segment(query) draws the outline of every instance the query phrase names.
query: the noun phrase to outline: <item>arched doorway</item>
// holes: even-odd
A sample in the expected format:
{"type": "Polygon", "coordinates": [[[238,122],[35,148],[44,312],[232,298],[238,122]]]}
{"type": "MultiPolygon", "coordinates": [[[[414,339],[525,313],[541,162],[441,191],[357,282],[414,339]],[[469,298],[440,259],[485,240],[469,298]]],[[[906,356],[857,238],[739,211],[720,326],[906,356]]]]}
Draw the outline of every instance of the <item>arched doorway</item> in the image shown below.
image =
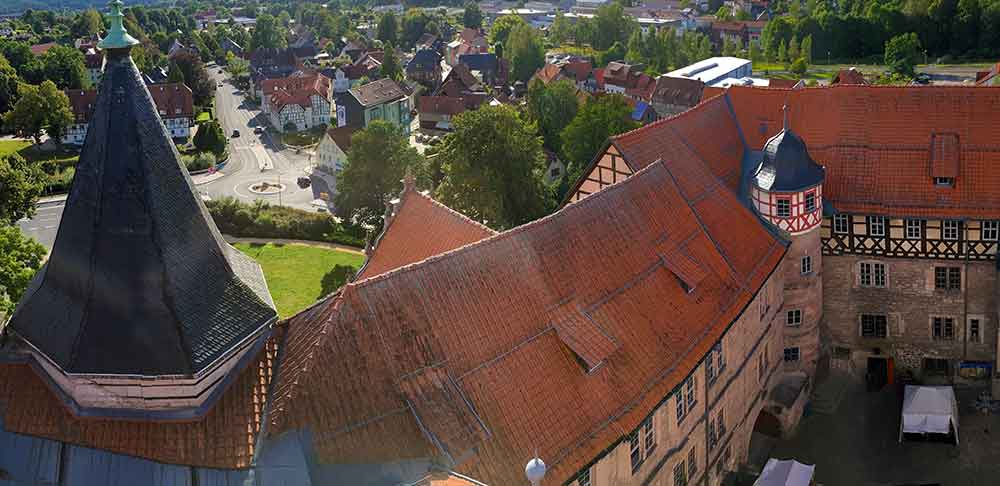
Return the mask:
{"type": "Polygon", "coordinates": [[[751,468],[761,468],[768,459],[773,448],[782,435],[782,428],[781,423],[777,416],[765,408],[759,412],[752,431],[748,448],[748,461],[751,468]]]}

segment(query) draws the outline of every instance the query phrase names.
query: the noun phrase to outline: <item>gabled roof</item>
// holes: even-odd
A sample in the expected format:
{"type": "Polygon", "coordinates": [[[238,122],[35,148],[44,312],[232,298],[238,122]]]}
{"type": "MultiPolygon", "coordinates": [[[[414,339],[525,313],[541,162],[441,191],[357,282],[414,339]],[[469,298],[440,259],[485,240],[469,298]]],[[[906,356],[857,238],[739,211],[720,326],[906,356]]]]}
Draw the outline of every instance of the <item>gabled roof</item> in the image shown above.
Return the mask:
{"type": "Polygon", "coordinates": [[[703,82],[694,79],[670,77],[661,75],[657,78],[656,83],[651,96],[651,101],[654,103],[692,107],[698,104],[701,100],[705,86],[703,82]]]}
{"type": "Polygon", "coordinates": [[[478,53],[476,54],[464,54],[459,56],[459,63],[468,67],[470,71],[495,72],[498,70],[498,59],[495,53],[478,53]]]}
{"type": "Polygon", "coordinates": [[[368,260],[358,274],[357,280],[368,278],[486,238],[496,234],[496,232],[439,203],[423,193],[417,191],[413,185],[408,183],[388,214],[384,230],[375,243],[368,260]]]}
{"type": "Polygon", "coordinates": [[[71,111],[73,112],[75,123],[88,123],[97,97],[97,90],[76,90],[66,90],[65,92],[69,100],[71,111]]]}
{"type": "Polygon", "coordinates": [[[182,83],[165,83],[148,86],[148,89],[160,114],[161,118],[176,118],[181,117],[194,118],[193,101],[193,95],[191,89],[182,83]]]}
{"type": "Polygon", "coordinates": [[[287,77],[274,79],[266,79],[261,82],[262,90],[266,98],[276,112],[289,105],[297,105],[303,107],[308,107],[312,105],[312,95],[328,100],[330,92],[331,82],[329,78],[319,73],[310,73],[303,75],[295,75],[287,77]]]}
{"type": "Polygon", "coordinates": [[[388,459],[431,457],[459,462],[453,469],[489,484],[523,483],[523,459],[534,450],[547,460],[551,484],[562,484],[628,434],[683,381],[745,307],[783,257],[785,248],[682,144],[667,162],[656,162],[629,178],[540,220],[431,258],[347,285],[340,293],[290,321],[286,357],[279,371],[270,433],[276,436],[292,429],[311,430],[318,463],[370,463],[388,459]],[[698,263],[698,285],[689,293],[664,261],[678,255],[698,263]],[[413,394],[416,385],[418,396],[434,397],[439,413],[430,413],[422,402],[402,399],[413,394]]]}
{"type": "Polygon", "coordinates": [[[186,413],[212,399],[208,394],[246,361],[236,359],[264,341],[276,316],[260,267],[226,243],[212,221],[155,109],[151,96],[126,50],[111,49],[71,191],[48,263],[36,276],[4,331],[13,336],[0,351],[29,355],[66,396],[66,405],[77,413],[126,414],[137,409],[148,415],[186,413]],[[165,401],[146,400],[161,384],[186,395],[182,399],[161,388],[165,401]],[[216,370],[218,374],[199,392],[189,389],[216,370]],[[122,375],[138,381],[129,388],[121,385],[122,375]]]}
{"type": "Polygon", "coordinates": [[[40,56],[44,54],[49,50],[54,47],[58,46],[58,43],[54,42],[50,42],[46,43],[38,44],[30,46],[31,53],[36,56],[40,56]]]}
{"type": "Polygon", "coordinates": [[[418,49],[413,58],[406,64],[406,72],[411,73],[417,71],[432,71],[439,67],[441,57],[437,52],[431,49],[418,49]]]}
{"type": "Polygon", "coordinates": [[[396,100],[406,96],[406,95],[397,83],[391,79],[381,79],[359,87],[350,90],[351,95],[355,97],[361,105],[365,107],[377,105],[396,100]]]}
{"type": "Polygon", "coordinates": [[[351,138],[357,129],[347,126],[329,128],[325,134],[336,144],[338,148],[346,154],[349,150],[351,146],[351,138]]]}
{"type": "MultiPolygon", "coordinates": [[[[830,84],[866,85],[869,84],[862,73],[854,67],[850,67],[852,68],[840,70],[834,77],[830,84]]],[[[781,87],[779,86],[771,86],[774,87],[781,87]]]]}

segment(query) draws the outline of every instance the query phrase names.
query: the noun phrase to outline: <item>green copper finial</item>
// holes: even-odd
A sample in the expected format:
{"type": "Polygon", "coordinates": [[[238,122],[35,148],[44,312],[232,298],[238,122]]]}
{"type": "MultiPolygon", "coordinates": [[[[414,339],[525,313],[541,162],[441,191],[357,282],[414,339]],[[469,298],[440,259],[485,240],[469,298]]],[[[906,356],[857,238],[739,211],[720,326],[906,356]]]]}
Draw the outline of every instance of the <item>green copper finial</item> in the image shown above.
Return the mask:
{"type": "Polygon", "coordinates": [[[139,43],[139,41],[129,35],[123,25],[123,17],[122,10],[123,2],[120,0],[114,0],[109,3],[112,12],[108,15],[111,24],[107,36],[98,43],[99,49],[110,49],[127,48],[139,43]]]}

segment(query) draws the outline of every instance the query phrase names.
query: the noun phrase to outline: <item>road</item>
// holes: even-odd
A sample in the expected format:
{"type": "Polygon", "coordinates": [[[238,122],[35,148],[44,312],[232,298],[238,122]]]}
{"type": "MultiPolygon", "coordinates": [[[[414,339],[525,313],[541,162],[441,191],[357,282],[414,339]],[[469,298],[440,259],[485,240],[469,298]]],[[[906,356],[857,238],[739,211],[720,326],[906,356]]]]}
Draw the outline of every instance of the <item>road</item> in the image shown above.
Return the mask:
{"type": "MultiPolygon", "coordinates": [[[[198,192],[213,199],[230,196],[246,202],[261,199],[269,202],[316,212],[321,192],[332,195],[332,189],[323,178],[311,176],[306,172],[310,165],[309,155],[282,149],[281,145],[268,133],[258,135],[253,132],[255,126],[265,125],[264,116],[252,105],[246,102],[242,93],[226,81],[216,66],[209,66],[209,73],[214,82],[223,84],[216,91],[216,113],[224,131],[229,137],[235,129],[241,132],[241,137],[230,138],[230,158],[220,170],[221,175],[206,183],[200,183],[201,177],[194,177],[198,192]],[[266,195],[254,194],[249,190],[249,186],[262,181],[285,185],[285,190],[278,194],[266,195]],[[299,177],[310,177],[311,183],[310,188],[302,189],[296,184],[299,177]],[[261,171],[262,166],[270,168],[261,171]]],[[[52,247],[62,215],[64,202],[60,201],[46,201],[38,204],[36,214],[32,219],[19,221],[19,226],[23,232],[48,248],[52,247]]]]}

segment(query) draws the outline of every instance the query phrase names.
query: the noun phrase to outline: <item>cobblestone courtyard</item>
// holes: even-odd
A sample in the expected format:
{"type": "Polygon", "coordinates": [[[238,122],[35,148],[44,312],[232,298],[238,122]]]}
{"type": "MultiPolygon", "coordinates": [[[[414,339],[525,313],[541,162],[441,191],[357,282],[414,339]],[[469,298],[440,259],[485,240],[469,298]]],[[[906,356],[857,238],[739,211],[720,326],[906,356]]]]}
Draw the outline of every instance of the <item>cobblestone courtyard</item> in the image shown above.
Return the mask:
{"type": "Polygon", "coordinates": [[[815,484],[825,486],[901,486],[905,485],[982,486],[1000,484],[1000,415],[984,416],[972,411],[971,404],[985,387],[956,389],[960,415],[959,446],[936,442],[898,442],[902,393],[901,388],[891,385],[878,392],[866,392],[862,384],[852,385],[845,389],[839,406],[833,414],[814,414],[803,417],[797,435],[776,443],[769,456],[783,459],[792,458],[807,464],[816,464],[815,484]]]}

